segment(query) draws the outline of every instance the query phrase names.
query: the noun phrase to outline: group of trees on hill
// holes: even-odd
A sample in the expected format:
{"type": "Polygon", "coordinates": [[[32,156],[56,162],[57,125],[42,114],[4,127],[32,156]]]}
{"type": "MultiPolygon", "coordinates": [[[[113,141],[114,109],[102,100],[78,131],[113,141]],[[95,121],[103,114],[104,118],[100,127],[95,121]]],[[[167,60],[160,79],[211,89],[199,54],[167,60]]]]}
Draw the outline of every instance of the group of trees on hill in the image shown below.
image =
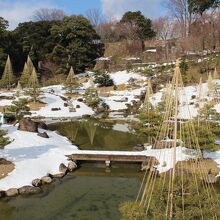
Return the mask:
{"type": "Polygon", "coordinates": [[[10,55],[14,71],[18,76],[22,71],[28,55],[30,56],[35,66],[40,70],[45,62],[50,66],[48,63],[52,63],[52,67],[50,71],[54,73],[58,73],[67,74],[71,66],[73,66],[75,72],[78,73],[83,71],[87,68],[93,67],[95,63],[95,59],[103,55],[103,49],[104,45],[101,43],[100,38],[91,24],[89,20],[82,16],[66,16],[59,20],[42,20],[34,22],[27,22],[21,23],[14,31],[7,31],[8,23],[4,18],[0,18],[0,77],[4,70],[4,66],[8,55],[10,55]]]}
{"type": "Polygon", "coordinates": [[[87,19],[83,16],[67,16],[60,10],[52,9],[41,9],[34,12],[33,21],[20,23],[16,29],[12,31],[8,31],[8,22],[4,18],[0,18],[0,78],[4,70],[4,65],[9,54],[10,56],[14,72],[17,77],[22,74],[21,80],[26,81],[24,73],[28,67],[24,65],[28,56],[33,60],[33,65],[37,68],[38,72],[49,72],[50,76],[54,74],[68,74],[71,65],[76,74],[84,71],[88,68],[94,67],[96,58],[102,56],[104,52],[104,43],[106,37],[115,38],[117,34],[117,40],[129,39],[134,40],[142,40],[153,38],[156,34],[152,27],[152,21],[144,16],[140,11],[134,12],[126,12],[120,21],[115,24],[115,30],[111,29],[109,33],[104,33],[101,27],[104,24],[100,22],[100,18],[92,10],[87,13],[87,19]]]}

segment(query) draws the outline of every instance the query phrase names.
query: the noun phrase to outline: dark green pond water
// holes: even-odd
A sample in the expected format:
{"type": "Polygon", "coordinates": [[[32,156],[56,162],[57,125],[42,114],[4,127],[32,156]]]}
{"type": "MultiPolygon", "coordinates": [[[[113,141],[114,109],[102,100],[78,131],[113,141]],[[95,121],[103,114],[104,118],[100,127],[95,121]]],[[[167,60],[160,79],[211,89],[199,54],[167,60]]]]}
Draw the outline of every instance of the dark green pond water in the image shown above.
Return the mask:
{"type": "Polygon", "coordinates": [[[111,173],[105,173],[105,168],[84,167],[61,180],[58,180],[47,188],[44,188],[44,192],[42,194],[25,198],[20,196],[12,199],[0,201],[0,219],[3,220],[75,220],[73,219],[82,220],[116,220],[120,219],[119,206],[121,203],[129,200],[135,200],[141,181],[141,175],[137,173],[137,168],[126,169],[121,168],[119,169],[113,169],[111,173]]]}
{"type": "Polygon", "coordinates": [[[147,137],[143,135],[134,134],[127,124],[115,124],[111,122],[104,122],[96,120],[90,120],[88,121],[81,121],[65,122],[52,124],[48,125],[51,130],[56,130],[62,135],[67,137],[82,150],[132,150],[133,146],[137,144],[143,144],[147,142],[147,137]]]}

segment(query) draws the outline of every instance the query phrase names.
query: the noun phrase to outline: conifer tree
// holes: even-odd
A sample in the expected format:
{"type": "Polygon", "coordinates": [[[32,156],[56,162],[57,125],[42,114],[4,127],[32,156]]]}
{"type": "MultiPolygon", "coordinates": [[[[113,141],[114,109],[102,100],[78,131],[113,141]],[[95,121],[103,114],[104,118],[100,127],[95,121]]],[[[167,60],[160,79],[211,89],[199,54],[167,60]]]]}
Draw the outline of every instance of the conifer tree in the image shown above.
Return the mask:
{"type": "Polygon", "coordinates": [[[89,87],[91,88],[86,89],[84,96],[86,104],[89,106],[93,108],[97,108],[100,102],[100,100],[97,89],[93,87],[89,87]]]}
{"type": "Polygon", "coordinates": [[[28,82],[30,78],[30,71],[26,62],[25,63],[24,68],[20,78],[20,83],[21,81],[22,86],[27,87],[28,86],[28,82]]]}
{"type": "Polygon", "coordinates": [[[219,78],[219,74],[218,76],[217,68],[215,68],[213,76],[214,80],[220,79],[219,78]]]}
{"type": "Polygon", "coordinates": [[[215,89],[215,85],[213,81],[212,75],[213,74],[209,73],[207,84],[208,89],[208,93],[209,97],[213,97],[215,89]]]}
{"type": "Polygon", "coordinates": [[[15,83],[16,80],[14,75],[11,62],[9,54],[8,56],[5,67],[3,75],[1,81],[1,86],[4,88],[10,89],[15,83]]]}
{"type": "Polygon", "coordinates": [[[27,66],[30,73],[30,76],[32,72],[34,67],[33,63],[29,55],[28,54],[27,62],[27,66]]]}
{"type": "Polygon", "coordinates": [[[75,88],[76,89],[79,85],[79,84],[76,78],[73,68],[71,66],[71,68],[67,77],[65,84],[65,88],[72,94],[75,88]]]}
{"type": "Polygon", "coordinates": [[[29,84],[29,93],[32,97],[34,101],[35,102],[36,102],[40,94],[39,87],[39,83],[37,73],[35,68],[33,68],[32,73],[30,77],[29,84]]]}

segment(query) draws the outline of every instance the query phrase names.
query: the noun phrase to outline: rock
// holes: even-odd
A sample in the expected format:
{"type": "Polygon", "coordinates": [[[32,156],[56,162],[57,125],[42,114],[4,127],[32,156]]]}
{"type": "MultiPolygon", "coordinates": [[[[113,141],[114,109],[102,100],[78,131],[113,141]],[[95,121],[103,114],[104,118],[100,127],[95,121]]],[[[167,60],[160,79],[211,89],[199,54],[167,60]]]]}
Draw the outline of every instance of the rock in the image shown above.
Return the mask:
{"type": "Polygon", "coordinates": [[[83,114],[85,115],[82,115],[82,119],[86,119],[91,118],[91,116],[87,114],[83,114]]]}
{"type": "Polygon", "coordinates": [[[70,107],[69,110],[69,112],[76,112],[76,109],[74,107],[70,107]]]}
{"type": "Polygon", "coordinates": [[[39,121],[38,123],[37,121],[38,127],[38,128],[42,129],[47,130],[48,128],[45,122],[41,121],[39,121]]]}
{"type": "Polygon", "coordinates": [[[77,101],[79,102],[83,102],[83,98],[78,98],[77,101]]]}
{"type": "Polygon", "coordinates": [[[36,187],[38,187],[42,185],[42,183],[41,179],[35,179],[32,181],[32,185],[36,187]]]}
{"type": "Polygon", "coordinates": [[[68,103],[64,103],[64,107],[68,107],[68,103]]]}
{"type": "Polygon", "coordinates": [[[71,172],[77,168],[77,164],[74,162],[72,161],[68,163],[68,170],[71,172]]]}
{"type": "Polygon", "coordinates": [[[63,101],[67,101],[69,99],[63,96],[60,96],[60,97],[63,101]]]}
{"type": "Polygon", "coordinates": [[[38,123],[33,121],[29,118],[22,118],[19,122],[18,130],[32,132],[36,132],[37,134],[38,130],[38,123]]]}
{"type": "Polygon", "coordinates": [[[45,132],[41,133],[38,133],[37,135],[43,138],[49,138],[48,134],[45,132]]]}
{"type": "Polygon", "coordinates": [[[59,173],[57,174],[50,174],[49,176],[53,178],[63,178],[65,175],[65,173],[59,173]]]}
{"type": "Polygon", "coordinates": [[[41,178],[42,184],[48,184],[52,183],[52,178],[48,176],[45,176],[41,178]]]}
{"type": "Polygon", "coordinates": [[[76,105],[76,108],[80,108],[80,105],[76,105]]]}
{"type": "Polygon", "coordinates": [[[134,152],[135,151],[141,151],[145,150],[145,149],[144,145],[140,144],[139,144],[133,147],[134,152]]]}
{"type": "Polygon", "coordinates": [[[4,191],[0,191],[0,198],[2,198],[6,196],[6,192],[4,191]]]}
{"type": "Polygon", "coordinates": [[[29,186],[24,186],[18,189],[19,194],[23,195],[27,195],[36,194],[41,192],[41,188],[37,187],[29,186]]]}
{"type": "Polygon", "coordinates": [[[6,196],[11,197],[19,195],[18,194],[18,189],[14,188],[11,188],[9,189],[5,192],[6,196]]]}
{"type": "Polygon", "coordinates": [[[62,109],[60,108],[51,108],[51,111],[60,111],[62,109]]]}
{"type": "Polygon", "coordinates": [[[59,167],[59,171],[64,174],[66,174],[68,171],[68,169],[65,164],[61,163],[59,167]]]}

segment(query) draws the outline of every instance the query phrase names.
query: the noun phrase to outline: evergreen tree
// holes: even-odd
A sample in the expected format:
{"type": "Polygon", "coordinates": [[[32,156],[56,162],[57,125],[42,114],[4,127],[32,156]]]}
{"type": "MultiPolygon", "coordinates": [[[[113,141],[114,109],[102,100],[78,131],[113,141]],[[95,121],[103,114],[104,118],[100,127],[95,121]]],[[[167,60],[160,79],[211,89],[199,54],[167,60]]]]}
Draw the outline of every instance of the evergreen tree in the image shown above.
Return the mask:
{"type": "Polygon", "coordinates": [[[135,28],[137,33],[137,37],[136,40],[141,40],[150,39],[154,37],[155,37],[156,34],[152,27],[152,21],[148,18],[147,18],[139,11],[134,12],[130,11],[129,11],[125,13],[120,21],[120,23],[132,29],[133,28],[135,28]]]}
{"type": "Polygon", "coordinates": [[[4,88],[10,89],[15,83],[16,80],[14,75],[11,62],[9,54],[8,56],[5,67],[3,75],[1,81],[1,86],[4,88]]]}
{"type": "Polygon", "coordinates": [[[98,91],[94,88],[88,88],[85,93],[84,95],[86,104],[91,107],[93,108],[97,108],[100,102],[100,97],[99,99],[98,91]]]}
{"type": "Polygon", "coordinates": [[[71,67],[65,83],[65,88],[72,94],[75,89],[79,86],[79,84],[75,75],[73,68],[71,67]]]}
{"type": "Polygon", "coordinates": [[[100,87],[105,87],[112,86],[114,85],[114,81],[113,81],[108,73],[97,73],[95,76],[95,83],[99,84],[100,87]]]}
{"type": "Polygon", "coordinates": [[[28,106],[29,101],[27,99],[23,98],[20,99],[12,102],[13,105],[9,107],[8,106],[8,111],[13,112],[15,114],[16,118],[16,119],[20,119],[25,115],[29,115],[30,113],[30,108],[28,106]]]}
{"type": "Polygon", "coordinates": [[[213,97],[215,92],[215,85],[213,81],[212,75],[213,74],[209,73],[207,84],[208,90],[208,95],[209,97],[213,97]]]}
{"type": "Polygon", "coordinates": [[[33,63],[29,55],[28,54],[27,63],[27,68],[30,74],[30,76],[32,72],[34,67],[33,63]]]}
{"type": "Polygon", "coordinates": [[[31,97],[33,98],[34,102],[36,102],[40,94],[39,85],[39,83],[37,73],[35,68],[33,68],[32,73],[30,77],[29,84],[29,92],[28,92],[31,97]]]}
{"type": "Polygon", "coordinates": [[[28,82],[30,77],[30,73],[27,63],[25,62],[24,68],[20,78],[20,83],[21,81],[22,86],[27,87],[28,86],[28,82]]]}
{"type": "Polygon", "coordinates": [[[215,80],[219,79],[218,72],[217,73],[217,68],[215,68],[213,76],[214,81],[215,80]]]}

